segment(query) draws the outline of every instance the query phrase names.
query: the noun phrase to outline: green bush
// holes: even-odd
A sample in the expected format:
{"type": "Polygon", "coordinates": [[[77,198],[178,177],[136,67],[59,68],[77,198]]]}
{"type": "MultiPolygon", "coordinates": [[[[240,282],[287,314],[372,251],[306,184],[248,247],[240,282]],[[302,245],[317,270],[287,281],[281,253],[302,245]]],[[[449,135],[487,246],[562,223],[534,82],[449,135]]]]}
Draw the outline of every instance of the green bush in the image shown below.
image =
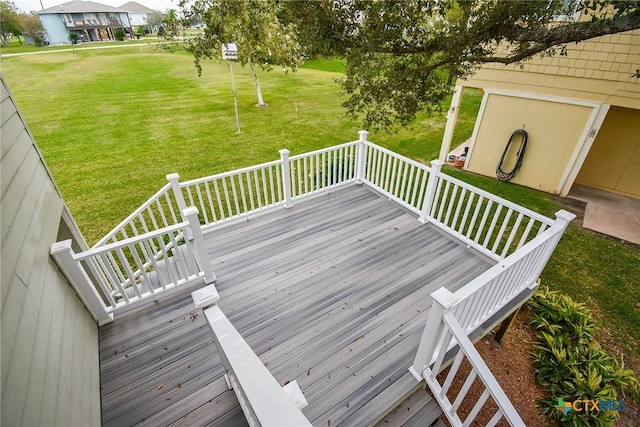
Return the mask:
{"type": "Polygon", "coordinates": [[[630,391],[637,394],[638,382],[632,370],[625,368],[623,362],[607,354],[595,340],[596,326],[589,311],[584,304],[578,303],[568,296],[540,288],[528,303],[533,310],[533,319],[530,324],[537,332],[537,339],[532,356],[536,380],[545,390],[548,396],[538,401],[541,413],[561,425],[581,426],[596,425],[611,425],[618,416],[619,411],[606,409],[623,409],[618,398],[618,392],[630,391]],[[573,402],[580,401],[602,402],[595,410],[590,404],[582,403],[578,404],[579,410],[562,411],[557,409],[559,402],[569,401],[573,402]]]}
{"type": "Polygon", "coordinates": [[[75,33],[71,32],[73,33],[69,33],[68,37],[69,41],[73,44],[77,44],[80,38],[79,34],[75,33]]]}
{"type": "Polygon", "coordinates": [[[124,30],[120,28],[119,28],[114,31],[114,36],[117,41],[124,41],[126,34],[124,30]]]}

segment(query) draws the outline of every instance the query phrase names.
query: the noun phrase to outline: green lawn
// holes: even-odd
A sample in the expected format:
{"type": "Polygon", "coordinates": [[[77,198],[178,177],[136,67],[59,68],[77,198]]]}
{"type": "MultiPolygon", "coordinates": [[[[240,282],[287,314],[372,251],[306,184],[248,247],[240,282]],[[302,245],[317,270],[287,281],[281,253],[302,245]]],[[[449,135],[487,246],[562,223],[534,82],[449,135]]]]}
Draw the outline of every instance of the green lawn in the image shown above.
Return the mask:
{"type": "MultiPolygon", "coordinates": [[[[236,136],[229,71],[225,64],[205,63],[202,77],[197,76],[191,56],[183,53],[169,54],[153,46],[103,50],[77,51],[75,57],[68,53],[9,57],[3,65],[3,72],[20,107],[75,218],[90,244],[99,239],[164,184],[166,174],[176,172],[185,180],[276,159],[280,148],[287,148],[296,154],[357,139],[358,124],[345,118],[341,105],[342,99],[336,82],[343,68],[342,61],[313,60],[297,72],[285,74],[278,70],[260,74],[267,108],[258,108],[252,79],[248,71],[236,65],[234,69],[238,91],[242,133],[236,136]]],[[[638,277],[640,250],[571,225],[542,277],[545,283],[587,303],[595,312],[615,343],[628,354],[640,359],[640,310],[636,305],[640,285],[638,277]]],[[[420,116],[412,126],[391,133],[371,134],[370,140],[424,163],[438,156],[445,120],[442,114],[432,117],[420,116]]],[[[549,216],[563,206],[560,198],[496,180],[447,169],[451,173],[483,188],[549,216]]],[[[481,98],[480,91],[467,91],[464,98],[453,143],[460,143],[470,136],[481,98]]]]}

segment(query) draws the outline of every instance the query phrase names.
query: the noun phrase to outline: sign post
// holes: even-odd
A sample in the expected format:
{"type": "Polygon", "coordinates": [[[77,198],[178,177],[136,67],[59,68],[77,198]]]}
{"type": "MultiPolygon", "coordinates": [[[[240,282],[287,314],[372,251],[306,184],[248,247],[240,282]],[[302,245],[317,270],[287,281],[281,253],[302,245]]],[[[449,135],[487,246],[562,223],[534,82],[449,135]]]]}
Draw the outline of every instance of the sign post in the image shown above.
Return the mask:
{"type": "Polygon", "coordinates": [[[232,62],[233,61],[238,59],[238,54],[237,45],[234,43],[226,43],[221,45],[222,59],[227,61],[229,68],[231,77],[232,87],[232,91],[234,99],[234,104],[236,123],[236,131],[239,135],[241,133],[239,117],[238,108],[237,97],[237,93],[235,87],[234,77],[233,73],[232,62]]]}

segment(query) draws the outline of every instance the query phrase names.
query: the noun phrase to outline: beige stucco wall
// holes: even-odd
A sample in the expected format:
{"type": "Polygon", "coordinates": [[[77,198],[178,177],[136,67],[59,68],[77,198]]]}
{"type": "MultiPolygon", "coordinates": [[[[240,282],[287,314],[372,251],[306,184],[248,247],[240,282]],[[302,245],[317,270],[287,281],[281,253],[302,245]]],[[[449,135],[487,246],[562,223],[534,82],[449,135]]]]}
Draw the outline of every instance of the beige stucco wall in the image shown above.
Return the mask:
{"type": "Polygon", "coordinates": [[[457,85],[485,88],[493,88],[586,100],[630,108],[640,109],[640,79],[630,77],[640,66],[640,29],[619,34],[604,36],[576,44],[569,44],[566,48],[566,56],[557,55],[543,58],[537,57],[519,64],[506,65],[498,64],[486,64],[471,78],[459,81],[457,85]]]}
{"type": "MultiPolygon", "coordinates": [[[[480,122],[469,156],[467,169],[471,171],[489,176],[495,176],[496,167],[511,134],[524,125],[529,137],[525,157],[519,173],[511,182],[553,193],[558,193],[562,176],[583,132],[585,125],[593,111],[593,107],[517,97],[498,94],[487,94],[486,105],[479,118],[480,122]]],[[[506,164],[507,171],[511,169],[513,161],[506,164]]]]}
{"type": "Polygon", "coordinates": [[[640,198],[640,110],[616,107],[611,107],[576,179],[577,183],[594,187],[632,197],[640,198]]]}
{"type": "Polygon", "coordinates": [[[59,226],[63,217],[67,227],[75,228],[75,224],[66,210],[64,202],[51,177],[39,150],[25,124],[0,74],[1,123],[0,146],[1,199],[0,203],[1,247],[1,412],[0,425],[5,426],[33,425],[62,426],[97,426],[101,424],[98,327],[49,254],[51,244],[57,241],[59,226]]]}

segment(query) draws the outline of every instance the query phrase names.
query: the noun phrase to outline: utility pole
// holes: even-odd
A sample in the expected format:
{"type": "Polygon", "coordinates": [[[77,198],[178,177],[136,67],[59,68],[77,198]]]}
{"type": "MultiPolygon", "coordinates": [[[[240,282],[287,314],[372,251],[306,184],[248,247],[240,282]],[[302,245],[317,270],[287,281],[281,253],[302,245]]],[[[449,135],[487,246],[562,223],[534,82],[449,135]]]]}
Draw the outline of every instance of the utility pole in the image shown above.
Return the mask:
{"type": "Polygon", "coordinates": [[[232,64],[232,60],[237,60],[238,56],[236,55],[238,54],[237,45],[233,43],[222,44],[222,59],[227,61],[229,68],[231,77],[232,87],[232,91],[234,99],[234,106],[236,122],[236,133],[239,134],[241,133],[238,108],[237,97],[237,92],[235,86],[232,64]]]}

